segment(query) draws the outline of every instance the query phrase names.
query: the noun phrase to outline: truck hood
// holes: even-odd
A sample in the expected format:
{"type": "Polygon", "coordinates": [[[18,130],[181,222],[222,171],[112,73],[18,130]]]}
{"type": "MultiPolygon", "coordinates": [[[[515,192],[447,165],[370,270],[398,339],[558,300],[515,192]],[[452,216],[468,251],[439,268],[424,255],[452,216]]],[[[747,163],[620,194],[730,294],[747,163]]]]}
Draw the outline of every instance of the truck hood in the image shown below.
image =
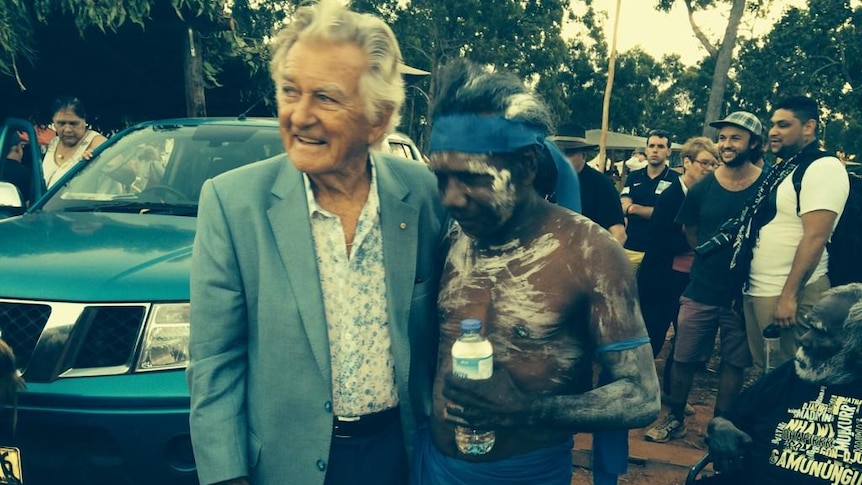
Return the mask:
{"type": "Polygon", "coordinates": [[[196,218],[171,215],[110,213],[35,212],[0,221],[0,298],[88,302],[189,301],[189,276],[196,218]]]}

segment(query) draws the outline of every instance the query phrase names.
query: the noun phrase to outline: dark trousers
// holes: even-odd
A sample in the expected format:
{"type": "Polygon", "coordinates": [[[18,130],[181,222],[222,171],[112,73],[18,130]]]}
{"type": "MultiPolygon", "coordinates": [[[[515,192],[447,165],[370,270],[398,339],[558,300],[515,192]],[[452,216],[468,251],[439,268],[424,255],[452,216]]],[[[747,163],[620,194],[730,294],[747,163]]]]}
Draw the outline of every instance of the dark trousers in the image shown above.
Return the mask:
{"type": "Polygon", "coordinates": [[[371,436],[343,438],[333,436],[326,473],[325,485],[405,485],[408,481],[408,463],[400,421],[395,420],[371,436]]]}
{"type": "Polygon", "coordinates": [[[667,280],[659,282],[653,282],[639,281],[639,296],[642,314],[644,321],[652,346],[654,357],[661,352],[667,333],[668,328],[672,323],[676,330],[676,322],[680,306],[679,299],[689,282],[689,274],[676,271],[671,271],[667,280]]]}
{"type": "MultiPolygon", "coordinates": [[[[639,299],[642,314],[655,358],[662,350],[667,334],[668,328],[672,323],[676,335],[677,327],[677,318],[680,306],[679,299],[689,282],[689,273],[674,271],[668,271],[660,281],[656,281],[655,275],[638,273],[639,299]]],[[[670,372],[673,362],[673,348],[671,348],[665,363],[662,382],[662,391],[669,394],[670,372]]]]}

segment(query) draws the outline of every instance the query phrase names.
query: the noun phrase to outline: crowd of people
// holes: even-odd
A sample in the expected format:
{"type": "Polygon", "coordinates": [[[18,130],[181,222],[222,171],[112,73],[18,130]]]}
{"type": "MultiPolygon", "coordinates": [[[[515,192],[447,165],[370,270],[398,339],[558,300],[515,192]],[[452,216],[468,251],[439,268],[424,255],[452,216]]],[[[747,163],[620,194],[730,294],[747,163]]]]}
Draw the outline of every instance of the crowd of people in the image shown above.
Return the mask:
{"type": "MultiPolygon", "coordinates": [[[[619,193],[609,177],[585,162],[592,149],[582,126],[566,123],[555,129],[548,106],[514,74],[457,59],[443,66],[433,104],[427,168],[371,149],[399,124],[404,95],[400,47],[387,23],[372,15],[354,12],[336,0],[322,0],[298,9],[290,22],[273,40],[270,66],[285,154],[211,179],[202,187],[192,262],[189,386],[191,395],[190,427],[199,480],[204,484],[551,484],[571,483],[573,434],[595,433],[597,483],[613,483],[625,469],[627,429],[649,427],[644,439],[662,443],[683,437],[693,377],[713,355],[717,332],[720,337],[720,378],[708,440],[718,471],[756,475],[759,483],[834,483],[828,476],[862,480],[859,422],[862,405],[862,284],[830,288],[826,245],[848,199],[849,185],[842,162],[819,149],[817,102],[800,95],[776,101],[768,130],[754,114],[740,110],[712,123],[718,138],[694,137],[682,144],[680,169],[670,167],[674,136],[654,129],[626,165],[630,171],[619,193]],[[493,376],[477,382],[453,374],[450,352],[463,319],[478,319],[494,350],[493,376]],[[455,427],[495,431],[493,447],[486,454],[466,455],[456,447],[455,427]],[[780,368],[765,372],[762,330],[772,323],[781,329],[780,368]],[[673,328],[673,338],[661,380],[654,363],[673,328]],[[808,425],[827,426],[834,434],[816,441],[808,425]],[[753,365],[762,378],[745,388],[745,370],[753,365]],[[804,162],[807,168],[798,189],[789,175],[804,162]],[[766,148],[781,162],[763,166],[766,148]]],[[[46,147],[42,169],[50,186],[106,139],[88,127],[86,110],[76,98],[59,98],[51,117],[57,135],[46,147]]],[[[112,182],[134,190],[161,178],[156,150],[143,149],[113,172],[112,182]]],[[[3,153],[13,160],[22,140],[10,137],[3,153]]]]}
{"type": "Polygon", "coordinates": [[[729,473],[709,480],[724,483],[757,477],[752,483],[839,483],[858,483],[862,478],[862,459],[844,448],[859,450],[862,435],[841,429],[859,425],[860,343],[854,330],[859,321],[860,284],[830,288],[827,245],[848,200],[850,187],[846,170],[838,158],[822,150],[818,141],[819,111],[816,101],[806,96],[792,96],[775,102],[769,130],[765,130],[755,115],[741,110],[709,124],[718,130],[716,147],[707,138],[688,139],[681,152],[682,176],[670,175],[664,162],[671,137],[647,136],[648,166],[631,174],[619,196],[627,219],[626,249],[637,272],[641,311],[657,357],[666,339],[669,325],[674,333],[662,380],[662,400],[669,411],[643,434],[645,440],[664,443],[686,435],[687,401],[695,375],[713,356],[717,332],[720,338],[718,383],[714,412],[707,438],[717,469],[729,473]],[[780,345],[770,356],[778,370],[768,374],[764,330],[771,325],[778,328],[780,345]],[[761,378],[744,390],[746,368],[761,378]],[[774,166],[764,165],[763,154],[768,149],[777,157],[774,166]],[[794,184],[792,174],[800,167],[805,170],[794,184]],[[817,433],[831,437],[821,442],[813,438],[817,433]],[[836,435],[843,432],[845,441],[839,442],[836,435]]]}
{"type": "MultiPolygon", "coordinates": [[[[584,163],[591,148],[582,126],[566,124],[555,130],[547,106],[513,74],[454,59],[443,68],[433,107],[428,169],[370,150],[396,124],[404,97],[397,40],[382,20],[325,0],[299,9],[293,21],[275,38],[271,68],[286,155],[206,181],[201,195],[198,230],[193,254],[190,383],[192,440],[202,484],[275,484],[289,477],[299,483],[465,484],[470,483],[570,483],[572,434],[614,432],[645,426],[659,418],[662,399],[670,409],[644,437],[661,443],[684,436],[687,401],[694,375],[712,355],[717,331],[721,337],[721,375],[710,439],[723,461],[749,441],[757,443],[749,461],[765,478],[773,475],[769,431],[745,404],[795,375],[805,383],[792,397],[813,400],[811,382],[858,383],[852,358],[840,350],[861,316],[854,309],[862,294],[828,288],[825,245],[849,192],[841,163],[820,153],[803,179],[798,215],[787,173],[817,144],[817,105],[811,98],[793,97],[777,103],[767,141],[761,122],[749,112],[736,112],[710,124],[718,130],[717,142],[698,136],[682,145],[682,171],[669,167],[673,134],[657,129],[646,136],[644,167],[632,170],[619,194],[606,176],[584,163]],[[453,375],[450,353],[462,320],[476,318],[494,349],[493,377],[477,381],[453,375]],[[760,330],[772,321],[782,327],[785,365],[744,391],[744,369],[762,363],[760,330]],[[456,447],[455,427],[495,431],[495,442],[486,454],[466,455],[456,447]],[[659,380],[654,363],[672,325],[674,337],[664,378],[659,380]],[[766,146],[783,161],[761,169],[766,146]],[[847,367],[838,380],[831,378],[835,359],[847,367]]],[[[621,469],[605,456],[595,483],[614,483],[621,469]]],[[[841,387],[829,406],[860,405],[857,395],[841,387]]],[[[626,453],[613,433],[595,453],[626,453]]],[[[829,459],[858,472],[858,462],[821,447],[829,459]]],[[[795,453],[797,443],[788,438],[784,452],[795,453]]],[[[781,473],[803,473],[780,464],[781,473]]]]}

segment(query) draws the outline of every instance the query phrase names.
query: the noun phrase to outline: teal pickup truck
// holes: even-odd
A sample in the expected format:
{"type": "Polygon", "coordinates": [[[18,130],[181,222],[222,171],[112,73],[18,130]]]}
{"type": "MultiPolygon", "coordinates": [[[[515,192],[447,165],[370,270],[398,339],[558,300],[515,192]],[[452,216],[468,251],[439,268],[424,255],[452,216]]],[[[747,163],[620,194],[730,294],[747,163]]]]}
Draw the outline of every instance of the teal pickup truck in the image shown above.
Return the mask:
{"type": "Polygon", "coordinates": [[[142,123],[123,131],[98,148],[92,159],[77,166],[43,196],[31,195],[35,201],[27,211],[0,221],[0,331],[15,353],[27,388],[18,398],[16,432],[0,434],[0,484],[22,479],[26,485],[124,485],[137,484],[184,485],[197,483],[188,427],[189,400],[184,371],[188,359],[189,275],[199,192],[203,181],[227,170],[284,152],[276,119],[180,119],[142,123]]]}

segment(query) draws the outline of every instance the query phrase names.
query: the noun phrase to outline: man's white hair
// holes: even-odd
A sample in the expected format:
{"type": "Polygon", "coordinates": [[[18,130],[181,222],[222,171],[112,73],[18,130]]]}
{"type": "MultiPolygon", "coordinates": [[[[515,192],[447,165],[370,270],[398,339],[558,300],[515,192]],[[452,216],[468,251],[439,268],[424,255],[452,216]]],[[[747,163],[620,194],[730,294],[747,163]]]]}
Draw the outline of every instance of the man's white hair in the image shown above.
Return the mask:
{"type": "Polygon", "coordinates": [[[301,7],[297,10],[292,21],[276,35],[271,50],[270,72],[277,92],[279,88],[281,67],[289,50],[300,40],[310,40],[339,43],[346,42],[355,44],[367,55],[369,63],[367,71],[359,80],[359,92],[364,104],[364,111],[369,121],[376,124],[386,113],[391,112],[386,134],[392,132],[400,123],[401,117],[400,113],[405,97],[404,82],[399,69],[402,60],[399,45],[391,28],[379,18],[370,14],[362,14],[349,10],[338,0],[321,0],[317,3],[301,7]]]}

